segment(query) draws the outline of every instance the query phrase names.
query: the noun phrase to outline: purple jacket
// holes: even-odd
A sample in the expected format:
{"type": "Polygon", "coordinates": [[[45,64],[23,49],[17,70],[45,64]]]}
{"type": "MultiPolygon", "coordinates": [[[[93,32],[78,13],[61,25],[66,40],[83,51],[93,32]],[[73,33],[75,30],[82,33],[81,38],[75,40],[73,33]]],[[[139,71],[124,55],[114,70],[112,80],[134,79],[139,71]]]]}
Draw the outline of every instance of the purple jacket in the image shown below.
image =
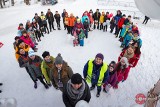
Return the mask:
{"type": "Polygon", "coordinates": [[[109,84],[113,87],[114,86],[116,85],[117,79],[117,72],[111,73],[110,73],[109,69],[107,72],[109,72],[109,78],[108,79],[103,86],[104,87],[109,84]]]}
{"type": "Polygon", "coordinates": [[[73,28],[74,31],[78,29],[84,29],[84,27],[82,23],[80,22],[81,23],[76,23],[74,26],[74,30],[73,28]]]}

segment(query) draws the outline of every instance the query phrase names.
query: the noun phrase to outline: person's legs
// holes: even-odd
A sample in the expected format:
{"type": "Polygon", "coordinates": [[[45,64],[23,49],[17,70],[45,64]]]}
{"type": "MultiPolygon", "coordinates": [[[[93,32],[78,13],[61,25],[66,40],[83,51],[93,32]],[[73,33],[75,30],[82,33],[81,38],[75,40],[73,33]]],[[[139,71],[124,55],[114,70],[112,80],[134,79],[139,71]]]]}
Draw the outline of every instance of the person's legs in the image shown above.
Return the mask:
{"type": "Polygon", "coordinates": [[[148,21],[148,18],[145,23],[146,25],[148,21]]]}
{"type": "Polygon", "coordinates": [[[47,90],[49,88],[48,85],[44,82],[42,77],[40,76],[41,77],[37,77],[44,86],[47,90]]]}
{"type": "Polygon", "coordinates": [[[93,90],[94,89],[96,85],[92,83],[91,88],[90,86],[90,90],[93,90]]]}
{"type": "Polygon", "coordinates": [[[96,97],[99,97],[100,95],[101,90],[101,86],[97,86],[97,92],[96,97]]]}

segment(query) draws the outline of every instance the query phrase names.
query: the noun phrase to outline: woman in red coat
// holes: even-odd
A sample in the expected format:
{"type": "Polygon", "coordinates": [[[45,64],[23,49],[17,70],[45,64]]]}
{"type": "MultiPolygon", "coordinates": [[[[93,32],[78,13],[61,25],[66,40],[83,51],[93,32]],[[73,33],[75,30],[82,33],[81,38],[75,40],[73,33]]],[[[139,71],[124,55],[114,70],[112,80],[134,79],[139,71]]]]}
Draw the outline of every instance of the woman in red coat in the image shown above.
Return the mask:
{"type": "Polygon", "coordinates": [[[118,86],[119,82],[123,81],[121,82],[124,82],[128,77],[129,72],[129,68],[128,64],[129,66],[128,59],[125,57],[123,57],[119,60],[121,61],[116,64],[116,68],[114,69],[116,73],[117,71],[117,77],[118,79],[116,85],[112,88],[118,89],[118,86]]]}
{"type": "Polygon", "coordinates": [[[137,64],[140,58],[141,54],[140,47],[138,42],[135,42],[131,45],[135,48],[134,51],[135,56],[133,66],[134,68],[137,64]]]}

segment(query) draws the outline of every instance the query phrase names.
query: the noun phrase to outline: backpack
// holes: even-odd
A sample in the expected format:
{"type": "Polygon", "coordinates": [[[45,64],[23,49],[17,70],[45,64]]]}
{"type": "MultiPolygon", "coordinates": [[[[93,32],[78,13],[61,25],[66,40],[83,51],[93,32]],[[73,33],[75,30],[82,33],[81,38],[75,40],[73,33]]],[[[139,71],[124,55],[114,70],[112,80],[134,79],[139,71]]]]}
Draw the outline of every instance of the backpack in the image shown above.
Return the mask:
{"type": "Polygon", "coordinates": [[[158,81],[154,86],[154,88],[151,88],[149,92],[147,94],[146,103],[145,101],[145,106],[143,107],[156,107],[157,105],[157,103],[160,98],[160,78],[158,81]]]}

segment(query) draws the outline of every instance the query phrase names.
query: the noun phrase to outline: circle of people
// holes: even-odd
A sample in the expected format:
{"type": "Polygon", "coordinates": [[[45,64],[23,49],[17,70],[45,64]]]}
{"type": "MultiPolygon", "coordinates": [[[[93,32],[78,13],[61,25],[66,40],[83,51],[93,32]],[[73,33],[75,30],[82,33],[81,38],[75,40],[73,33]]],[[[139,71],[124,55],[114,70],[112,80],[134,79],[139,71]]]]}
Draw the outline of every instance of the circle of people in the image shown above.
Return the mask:
{"type": "Polygon", "coordinates": [[[100,13],[98,8],[94,14],[91,8],[90,12],[86,11],[84,12],[81,19],[79,17],[75,17],[71,12],[70,17],[64,8],[62,15],[64,27],[65,31],[67,28],[67,34],[70,34],[76,38],[73,41],[73,45],[75,46],[79,44],[83,47],[85,37],[88,38],[88,32],[92,31],[95,29],[103,30],[103,32],[107,32],[108,27],[110,27],[110,34],[115,30],[114,34],[117,39],[118,36],[121,43],[122,52],[118,58],[118,62],[116,61],[111,61],[109,65],[103,61],[104,57],[102,53],[97,54],[94,59],[89,59],[84,66],[83,73],[83,77],[78,73],[73,73],[72,69],[62,57],[61,54],[58,54],[57,57],[53,57],[48,51],[44,51],[42,54],[43,59],[39,56],[34,53],[37,51],[36,45],[38,45],[37,41],[40,42],[43,35],[47,33],[52,32],[52,30],[56,30],[54,26],[54,21],[56,21],[58,30],[61,30],[60,23],[60,19],[61,17],[57,10],[54,16],[49,8],[45,16],[42,11],[40,17],[36,12],[34,17],[31,23],[28,19],[24,29],[22,22],[18,25],[18,36],[15,37],[15,42],[13,43],[15,51],[15,55],[20,67],[25,68],[30,77],[33,81],[35,90],[37,87],[37,82],[38,80],[43,84],[46,89],[50,88],[52,85],[57,90],[62,91],[63,95],[63,101],[66,107],[75,107],[76,103],[81,100],[88,102],[90,101],[91,97],[90,91],[95,89],[96,86],[97,90],[96,97],[99,97],[102,89],[106,94],[111,88],[118,89],[118,84],[127,80],[130,68],[134,68],[137,64],[140,57],[141,53],[140,49],[142,45],[142,41],[140,38],[140,33],[137,24],[132,23],[130,14],[127,18],[125,14],[122,15],[122,13],[119,9],[114,17],[112,13],[106,12],[100,13]],[[90,89],[87,83],[91,83],[90,89]],[[47,27],[49,23],[49,28],[47,27]]]}

